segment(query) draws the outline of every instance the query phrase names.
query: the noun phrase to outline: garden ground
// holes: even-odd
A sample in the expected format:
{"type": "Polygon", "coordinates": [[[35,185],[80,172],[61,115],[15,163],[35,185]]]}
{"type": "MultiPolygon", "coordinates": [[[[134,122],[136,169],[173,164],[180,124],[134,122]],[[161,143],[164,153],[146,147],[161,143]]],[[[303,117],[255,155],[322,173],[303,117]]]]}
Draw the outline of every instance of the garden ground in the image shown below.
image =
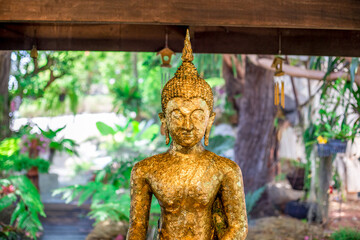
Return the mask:
{"type": "MultiPolygon", "coordinates": [[[[339,208],[340,204],[336,197],[332,197],[330,207],[330,219],[329,224],[324,231],[320,225],[309,225],[303,221],[285,216],[261,218],[250,222],[248,240],[304,240],[305,236],[321,239],[320,237],[329,235],[333,231],[345,227],[351,227],[360,230],[360,205],[358,200],[350,200],[342,203],[341,209],[339,208]]],[[[47,218],[42,219],[44,226],[44,232],[41,240],[56,240],[60,239],[75,240],[85,239],[86,235],[92,230],[92,225],[93,221],[89,220],[86,215],[89,210],[88,205],[84,205],[80,207],[70,204],[63,204],[59,203],[53,204],[49,203],[44,205],[47,218]]]]}

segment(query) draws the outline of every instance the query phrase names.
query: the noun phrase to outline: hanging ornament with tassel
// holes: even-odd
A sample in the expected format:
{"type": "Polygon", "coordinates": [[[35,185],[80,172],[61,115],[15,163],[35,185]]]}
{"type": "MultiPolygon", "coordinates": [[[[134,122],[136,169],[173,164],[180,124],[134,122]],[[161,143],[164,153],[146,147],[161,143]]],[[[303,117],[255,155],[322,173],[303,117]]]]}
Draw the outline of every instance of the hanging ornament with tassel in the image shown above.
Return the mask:
{"type": "Polygon", "coordinates": [[[170,62],[171,62],[172,55],[175,55],[174,51],[171,50],[168,46],[168,34],[166,31],[165,40],[165,47],[156,54],[161,56],[162,65],[161,66],[161,88],[160,93],[161,93],[164,86],[169,79],[170,77],[170,70],[171,66],[170,62]]]}
{"type": "Polygon", "coordinates": [[[282,108],[285,108],[285,103],[284,84],[284,73],[282,70],[282,66],[284,59],[280,57],[276,56],[272,64],[272,68],[275,68],[274,81],[274,103],[276,106],[280,104],[280,97],[281,99],[281,104],[282,108]]]}
{"type": "Polygon", "coordinates": [[[282,68],[283,66],[284,58],[280,57],[281,53],[281,34],[279,34],[279,55],[275,57],[271,66],[271,67],[275,69],[274,80],[274,105],[278,106],[279,104],[283,109],[285,108],[284,79],[284,73],[282,68]]]}

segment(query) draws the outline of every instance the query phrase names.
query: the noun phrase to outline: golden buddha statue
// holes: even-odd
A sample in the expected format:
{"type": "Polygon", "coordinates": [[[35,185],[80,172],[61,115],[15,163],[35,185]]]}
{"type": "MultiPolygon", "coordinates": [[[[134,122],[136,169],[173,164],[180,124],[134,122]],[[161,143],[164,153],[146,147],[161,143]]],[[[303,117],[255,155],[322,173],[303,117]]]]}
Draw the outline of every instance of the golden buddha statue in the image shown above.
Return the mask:
{"type": "Polygon", "coordinates": [[[166,83],[162,92],[162,111],[159,115],[166,137],[166,145],[172,139],[171,145],[168,151],[145,159],[137,163],[134,167],[131,174],[131,197],[130,226],[127,236],[127,240],[145,240],[148,227],[149,213],[153,193],[161,206],[161,216],[159,222],[158,239],[163,240],[241,240],[247,237],[247,221],[242,176],[239,166],[234,162],[204,149],[201,140],[205,136],[204,143],[208,146],[210,130],[215,117],[213,110],[213,96],[211,88],[205,80],[200,77],[194,65],[189,33],[187,32],[182,58],[182,64],[178,69],[173,78],[166,83]]]}

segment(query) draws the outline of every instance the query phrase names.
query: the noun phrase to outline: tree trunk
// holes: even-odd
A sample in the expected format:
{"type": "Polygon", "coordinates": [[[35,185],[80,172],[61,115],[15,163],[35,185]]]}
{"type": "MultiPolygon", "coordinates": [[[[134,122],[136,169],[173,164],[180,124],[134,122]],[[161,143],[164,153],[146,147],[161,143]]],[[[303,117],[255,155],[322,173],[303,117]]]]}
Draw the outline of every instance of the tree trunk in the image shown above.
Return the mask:
{"type": "Polygon", "coordinates": [[[3,138],[8,137],[10,132],[9,127],[10,120],[9,115],[9,108],[8,87],[9,77],[10,73],[11,53],[10,51],[0,51],[0,140],[5,139],[3,138]]]}
{"type": "MultiPolygon", "coordinates": [[[[256,66],[249,61],[245,62],[243,80],[240,73],[236,79],[233,74],[232,66],[229,65],[225,55],[224,57],[223,74],[227,84],[236,81],[238,86],[241,85],[241,96],[234,99],[238,110],[238,126],[237,137],[235,147],[235,160],[242,170],[244,183],[245,193],[253,192],[274,179],[277,169],[277,154],[278,142],[276,136],[276,129],[274,122],[276,115],[276,110],[273,99],[274,94],[273,75],[272,71],[256,66]]],[[[274,213],[273,207],[269,206],[266,191],[254,209],[255,216],[270,215],[274,213]]],[[[232,87],[227,87],[227,89],[235,89],[232,87]]]]}

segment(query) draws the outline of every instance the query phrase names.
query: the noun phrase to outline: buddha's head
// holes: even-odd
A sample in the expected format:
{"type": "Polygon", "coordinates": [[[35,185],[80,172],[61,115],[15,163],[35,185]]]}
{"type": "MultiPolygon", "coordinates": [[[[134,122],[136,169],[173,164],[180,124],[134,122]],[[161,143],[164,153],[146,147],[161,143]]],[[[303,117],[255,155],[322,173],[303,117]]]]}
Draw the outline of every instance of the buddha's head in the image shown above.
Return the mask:
{"type": "Polygon", "coordinates": [[[163,89],[161,97],[162,105],[162,113],[158,114],[162,123],[162,127],[165,131],[166,139],[166,144],[169,144],[169,133],[175,143],[184,147],[191,148],[201,141],[201,140],[205,135],[205,145],[208,145],[211,127],[215,118],[215,114],[213,111],[213,96],[211,88],[207,82],[200,77],[193,63],[192,62],[193,58],[189,34],[188,30],[187,32],[182,57],[182,64],[178,69],[173,78],[166,83],[163,89]]]}

